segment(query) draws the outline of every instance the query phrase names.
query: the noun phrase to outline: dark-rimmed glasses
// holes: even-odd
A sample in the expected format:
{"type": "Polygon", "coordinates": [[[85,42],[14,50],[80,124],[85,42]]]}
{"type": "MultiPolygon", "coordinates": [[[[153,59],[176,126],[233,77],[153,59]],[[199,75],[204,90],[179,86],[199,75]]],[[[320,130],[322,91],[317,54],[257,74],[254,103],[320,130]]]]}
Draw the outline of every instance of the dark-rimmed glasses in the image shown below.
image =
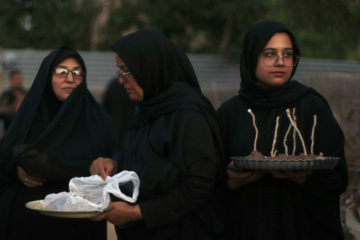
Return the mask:
{"type": "Polygon", "coordinates": [[[283,56],[278,55],[275,51],[264,51],[263,53],[259,55],[259,56],[263,58],[263,62],[265,66],[272,67],[277,66],[275,65],[279,62],[280,58],[282,58],[283,64],[286,67],[292,67],[296,65],[297,64],[300,57],[299,57],[295,55],[291,52],[287,52],[282,55],[283,56]]]}
{"type": "Polygon", "coordinates": [[[54,70],[54,74],[59,77],[64,78],[66,78],[68,76],[69,72],[71,72],[74,79],[82,79],[83,77],[84,71],[83,71],[79,69],[71,70],[64,68],[55,68],[54,70]]]}

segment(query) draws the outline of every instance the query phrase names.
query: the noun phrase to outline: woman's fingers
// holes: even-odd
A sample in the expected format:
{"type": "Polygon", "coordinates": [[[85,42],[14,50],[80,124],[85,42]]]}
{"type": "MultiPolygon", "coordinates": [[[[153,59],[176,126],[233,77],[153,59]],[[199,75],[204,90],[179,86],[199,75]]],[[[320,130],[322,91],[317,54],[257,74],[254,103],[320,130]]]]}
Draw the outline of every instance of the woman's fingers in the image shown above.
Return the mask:
{"type": "Polygon", "coordinates": [[[93,161],[92,165],[90,167],[90,173],[93,175],[97,175],[101,176],[104,181],[108,175],[109,176],[113,174],[114,168],[115,165],[113,160],[108,158],[103,158],[101,157],[93,161]]]}
{"type": "Polygon", "coordinates": [[[43,186],[43,183],[47,180],[40,178],[31,176],[26,173],[22,168],[18,166],[17,168],[18,176],[19,180],[25,185],[29,187],[32,187],[43,186]]]}

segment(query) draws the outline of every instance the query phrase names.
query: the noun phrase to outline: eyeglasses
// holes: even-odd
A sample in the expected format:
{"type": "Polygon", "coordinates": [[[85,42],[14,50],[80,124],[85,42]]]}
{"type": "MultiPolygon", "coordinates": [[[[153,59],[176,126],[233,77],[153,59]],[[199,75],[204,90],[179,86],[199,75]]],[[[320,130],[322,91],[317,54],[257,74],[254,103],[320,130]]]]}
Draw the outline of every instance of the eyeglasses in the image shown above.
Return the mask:
{"type": "Polygon", "coordinates": [[[120,71],[122,70],[118,69],[117,68],[116,73],[118,77],[124,77],[122,78],[126,79],[126,76],[129,74],[131,74],[130,71],[126,72],[122,72],[120,71]]]}
{"type": "Polygon", "coordinates": [[[55,68],[54,71],[55,75],[62,78],[66,78],[68,75],[70,71],[72,73],[72,77],[75,79],[82,79],[84,72],[85,71],[79,70],[71,70],[64,68],[55,68]]]}
{"type": "Polygon", "coordinates": [[[292,67],[296,65],[297,64],[300,57],[299,57],[295,55],[291,52],[287,52],[282,55],[283,56],[278,55],[275,51],[264,51],[263,53],[259,55],[259,56],[263,58],[263,62],[265,66],[271,67],[276,66],[276,65],[279,61],[281,57],[282,58],[283,64],[286,67],[292,67]]]}

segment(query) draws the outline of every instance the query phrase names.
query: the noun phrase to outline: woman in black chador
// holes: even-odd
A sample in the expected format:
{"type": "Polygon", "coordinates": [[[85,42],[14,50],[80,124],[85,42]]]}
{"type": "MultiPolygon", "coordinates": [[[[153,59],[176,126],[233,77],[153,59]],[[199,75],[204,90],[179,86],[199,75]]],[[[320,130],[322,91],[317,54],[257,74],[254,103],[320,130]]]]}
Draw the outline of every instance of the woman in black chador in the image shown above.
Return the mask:
{"type": "Polygon", "coordinates": [[[225,102],[218,110],[219,115],[223,123],[226,137],[225,151],[231,167],[230,156],[248,156],[254,149],[266,156],[273,156],[287,153],[291,155],[295,145],[295,156],[304,153],[303,145],[298,133],[293,141],[293,129],[286,139],[286,145],[282,145],[291,121],[285,110],[290,109],[290,114],[302,136],[308,153],[312,150],[317,155],[321,153],[325,156],[340,157],[336,167],[330,170],[307,170],[291,171],[259,170],[247,172],[239,172],[228,170],[228,185],[234,191],[228,206],[232,209],[229,213],[230,239],[245,240],[280,240],[296,240],[343,239],[340,217],[339,200],[341,193],[345,191],[347,186],[347,169],[344,153],[344,136],[335,119],[326,100],[313,89],[307,87],[292,79],[295,72],[300,55],[300,50],[293,35],[287,27],[278,22],[266,21],[257,24],[250,29],[244,38],[240,62],[241,80],[241,87],[238,95],[225,102]],[[317,117],[315,130],[313,130],[315,114],[317,117]],[[258,136],[253,123],[253,118],[258,129],[258,136]]]}
{"type": "Polygon", "coordinates": [[[62,47],[51,52],[43,61],[31,88],[25,98],[12,124],[0,144],[0,239],[37,239],[106,239],[106,222],[93,222],[86,219],[64,219],[45,216],[39,213],[26,208],[24,204],[30,201],[44,199],[47,194],[69,191],[68,184],[71,177],[88,176],[91,163],[94,159],[100,156],[111,156],[113,148],[113,132],[110,118],[89,92],[86,82],[86,68],[83,60],[77,52],[69,48],[62,47]]]}
{"type": "Polygon", "coordinates": [[[123,202],[109,203],[113,210],[102,214],[93,220],[106,219],[116,225],[118,239],[219,239],[223,230],[223,222],[219,215],[224,212],[219,201],[219,189],[226,169],[222,166],[222,138],[216,113],[208,100],[202,95],[198,81],[191,64],[186,55],[181,50],[165,37],[156,31],[148,30],[142,30],[126,36],[118,41],[113,45],[120,83],[124,86],[132,100],[140,102],[124,140],[124,155],[116,162],[110,159],[101,158],[94,161],[91,167],[91,174],[100,174],[103,178],[117,170],[131,170],[136,172],[140,179],[140,191],[137,203],[133,206],[123,202]]]}

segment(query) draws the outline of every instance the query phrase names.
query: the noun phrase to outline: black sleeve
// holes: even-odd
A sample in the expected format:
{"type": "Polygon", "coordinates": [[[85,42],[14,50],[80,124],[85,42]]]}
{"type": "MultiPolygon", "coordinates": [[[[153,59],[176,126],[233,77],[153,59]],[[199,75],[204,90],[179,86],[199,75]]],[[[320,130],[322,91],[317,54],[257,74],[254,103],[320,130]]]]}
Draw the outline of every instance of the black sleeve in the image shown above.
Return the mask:
{"type": "Polygon", "coordinates": [[[208,124],[204,117],[198,113],[195,113],[185,116],[181,116],[176,129],[173,135],[169,152],[169,157],[172,162],[177,162],[180,166],[183,165],[184,172],[182,178],[173,190],[168,193],[140,203],[140,207],[143,218],[148,228],[153,228],[163,225],[180,218],[193,212],[200,208],[210,197],[213,191],[216,180],[217,162],[213,138],[208,124]]]}
{"type": "Polygon", "coordinates": [[[338,157],[339,160],[335,168],[330,170],[314,170],[313,174],[306,180],[302,187],[315,199],[320,200],[323,202],[331,201],[338,198],[346,189],[348,182],[348,176],[347,167],[344,150],[345,139],[343,133],[334,117],[332,112],[327,103],[319,99],[314,99],[311,104],[317,109],[318,115],[318,121],[316,133],[317,138],[315,140],[316,146],[317,144],[315,153],[322,152],[325,156],[332,157],[338,157]]]}

